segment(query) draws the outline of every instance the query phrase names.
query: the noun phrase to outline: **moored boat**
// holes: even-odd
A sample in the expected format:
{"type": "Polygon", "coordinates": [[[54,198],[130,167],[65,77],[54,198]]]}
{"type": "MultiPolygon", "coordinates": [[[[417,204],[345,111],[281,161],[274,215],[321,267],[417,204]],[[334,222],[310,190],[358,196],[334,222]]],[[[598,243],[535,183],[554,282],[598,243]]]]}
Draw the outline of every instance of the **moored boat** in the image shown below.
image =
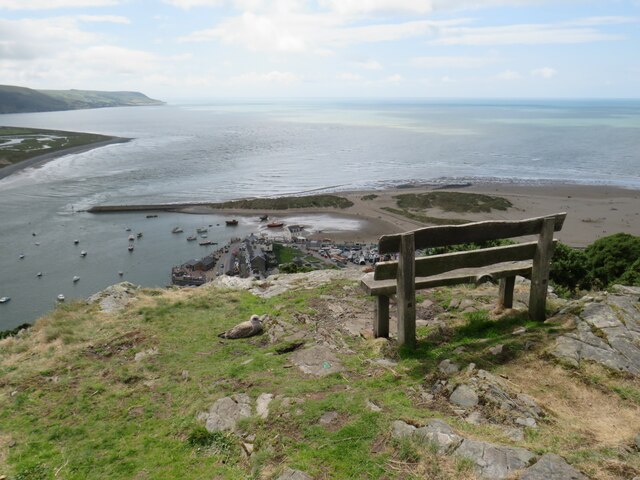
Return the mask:
{"type": "Polygon", "coordinates": [[[147,217],[145,218],[156,218],[159,216],[156,214],[150,214],[145,216],[147,217]]]}
{"type": "Polygon", "coordinates": [[[63,294],[59,294],[57,297],[57,300],[61,302],[63,302],[65,300],[65,296],[63,294]]]}
{"type": "Polygon", "coordinates": [[[72,242],[76,245],[80,244],[79,243],[79,240],[77,239],[76,239],[72,242]]]}
{"type": "Polygon", "coordinates": [[[11,298],[6,296],[2,297],[0,297],[0,303],[6,303],[11,300],[11,298]]]}
{"type": "Polygon", "coordinates": [[[197,237],[193,235],[186,237],[186,240],[190,242],[190,241],[194,241],[197,240],[197,237]]]}
{"type": "Polygon", "coordinates": [[[205,227],[200,227],[196,229],[196,232],[199,233],[207,233],[208,231],[209,230],[205,227]]]}
{"type": "Polygon", "coordinates": [[[134,246],[133,245],[129,245],[128,248],[128,249],[131,253],[134,249],[134,246]]]}
{"type": "Polygon", "coordinates": [[[234,219],[230,220],[226,220],[225,222],[227,226],[236,226],[238,225],[238,221],[237,219],[234,219]]]}
{"type": "Polygon", "coordinates": [[[38,277],[42,277],[43,273],[42,275],[42,272],[39,272],[35,275],[38,277]]]}
{"type": "Polygon", "coordinates": [[[260,221],[263,222],[267,220],[268,220],[268,215],[264,214],[266,215],[261,215],[260,217],[260,221]]]}
{"type": "Polygon", "coordinates": [[[170,231],[175,234],[178,233],[182,233],[183,231],[184,230],[180,227],[175,227],[170,231]]]}
{"type": "Polygon", "coordinates": [[[267,224],[268,229],[269,228],[278,228],[283,226],[284,224],[284,222],[278,221],[273,221],[267,224]]]}
{"type": "Polygon", "coordinates": [[[86,251],[82,250],[80,254],[81,257],[86,257],[87,253],[86,251]]]}
{"type": "Polygon", "coordinates": [[[129,242],[133,242],[135,239],[136,238],[132,235],[129,235],[128,240],[129,242]]]}
{"type": "Polygon", "coordinates": [[[142,232],[138,232],[136,236],[137,236],[138,239],[142,238],[143,234],[142,232]]]}
{"type": "Polygon", "coordinates": [[[74,275],[73,280],[74,283],[79,281],[80,279],[80,277],[79,276],[75,276],[74,275]]]}

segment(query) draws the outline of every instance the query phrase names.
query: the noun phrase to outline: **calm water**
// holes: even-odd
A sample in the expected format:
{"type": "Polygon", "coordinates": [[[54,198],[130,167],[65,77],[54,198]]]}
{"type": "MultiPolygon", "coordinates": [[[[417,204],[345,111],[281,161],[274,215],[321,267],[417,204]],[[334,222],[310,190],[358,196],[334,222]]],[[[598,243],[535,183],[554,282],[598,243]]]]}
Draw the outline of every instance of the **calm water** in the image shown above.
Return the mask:
{"type": "Polygon", "coordinates": [[[184,236],[198,226],[212,224],[209,239],[223,243],[232,235],[249,233],[256,227],[254,219],[246,219],[232,232],[224,226],[224,217],[162,214],[156,219],[146,219],[144,214],[89,215],[75,212],[94,204],[221,200],[252,196],[269,196],[321,190],[372,188],[411,181],[482,178],[515,181],[567,181],[594,184],[602,183],[640,188],[640,102],[631,102],[408,102],[246,102],[203,105],[123,108],[0,116],[1,125],[84,131],[136,138],[131,143],[114,145],[59,159],[38,169],[27,170],[0,181],[0,296],[12,296],[11,302],[0,306],[0,330],[33,320],[53,307],[57,293],[80,299],[119,280],[117,271],[125,271],[124,279],[147,286],[166,286],[171,265],[205,254],[207,249],[185,241],[184,236]],[[144,232],[133,253],[127,252],[127,227],[144,232]],[[186,229],[182,236],[169,234],[175,224],[186,229]],[[89,252],[83,260],[78,254],[83,248],[89,252]],[[75,274],[82,278],[76,285],[71,280],[75,274]]]}

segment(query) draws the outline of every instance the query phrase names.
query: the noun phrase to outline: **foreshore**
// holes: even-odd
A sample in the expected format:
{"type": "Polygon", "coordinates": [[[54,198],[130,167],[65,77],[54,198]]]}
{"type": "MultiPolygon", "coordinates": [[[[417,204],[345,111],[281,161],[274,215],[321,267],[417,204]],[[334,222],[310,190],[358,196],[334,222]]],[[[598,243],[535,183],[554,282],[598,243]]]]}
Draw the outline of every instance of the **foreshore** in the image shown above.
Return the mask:
{"type": "Polygon", "coordinates": [[[81,153],[112,144],[125,143],[131,141],[131,138],[117,137],[112,137],[105,140],[46,153],[0,168],[0,180],[26,168],[38,167],[58,158],[71,154],[81,153]]]}
{"type": "Polygon", "coordinates": [[[410,193],[423,193],[429,191],[450,191],[466,193],[477,193],[501,197],[510,201],[513,206],[504,211],[496,210],[486,213],[462,213],[445,211],[435,208],[427,209],[426,215],[444,220],[449,219],[473,221],[490,220],[515,220],[561,212],[568,212],[563,230],[555,235],[563,242],[578,247],[583,247],[602,237],[619,232],[624,232],[640,236],[640,191],[613,186],[568,184],[527,185],[508,183],[478,183],[460,188],[444,189],[432,187],[392,188],[383,190],[339,192],[335,194],[349,199],[354,205],[346,209],[326,208],[300,208],[284,210],[267,210],[229,209],[212,208],[208,203],[184,203],[149,205],[120,205],[94,207],[88,211],[95,213],[143,211],[166,211],[196,214],[221,213],[238,216],[255,216],[266,214],[283,220],[300,215],[325,214],[358,220],[360,224],[358,231],[332,231],[316,232],[317,237],[329,236],[334,239],[370,242],[376,241],[381,235],[411,230],[429,225],[389,211],[384,208],[397,208],[395,196],[410,193]]]}

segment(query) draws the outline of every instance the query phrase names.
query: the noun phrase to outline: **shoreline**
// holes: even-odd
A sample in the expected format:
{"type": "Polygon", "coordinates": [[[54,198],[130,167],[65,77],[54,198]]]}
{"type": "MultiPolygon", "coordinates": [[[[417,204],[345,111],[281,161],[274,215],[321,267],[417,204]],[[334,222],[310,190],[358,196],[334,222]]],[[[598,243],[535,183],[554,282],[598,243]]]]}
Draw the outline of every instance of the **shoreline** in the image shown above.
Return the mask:
{"type": "Polygon", "coordinates": [[[441,219],[459,219],[468,221],[497,220],[515,220],[546,215],[564,211],[569,213],[563,230],[555,235],[563,242],[576,247],[583,247],[602,237],[621,232],[640,236],[640,191],[616,186],[572,184],[529,184],[488,182],[453,186],[449,189],[436,186],[397,187],[380,190],[362,190],[336,192],[332,194],[346,198],[353,202],[353,206],[344,209],[330,208],[294,208],[283,210],[223,208],[210,207],[211,202],[194,202],[148,205],[109,205],[92,207],[86,211],[93,213],[161,211],[192,214],[225,214],[249,217],[267,214],[282,220],[295,216],[321,214],[359,220],[362,226],[356,231],[319,232],[310,237],[330,236],[335,239],[368,242],[377,241],[381,235],[411,230],[430,225],[384,209],[397,207],[393,196],[413,193],[442,192],[475,193],[502,197],[510,201],[513,206],[504,211],[495,210],[485,213],[463,213],[443,211],[437,208],[430,208],[424,214],[441,219]],[[373,199],[366,200],[367,195],[376,195],[373,199]]]}
{"type": "Polygon", "coordinates": [[[81,153],[112,144],[126,143],[132,140],[132,138],[118,137],[111,137],[104,140],[83,145],[76,146],[52,152],[47,152],[14,164],[8,165],[0,169],[0,180],[20,171],[29,168],[36,168],[66,155],[81,153]]]}

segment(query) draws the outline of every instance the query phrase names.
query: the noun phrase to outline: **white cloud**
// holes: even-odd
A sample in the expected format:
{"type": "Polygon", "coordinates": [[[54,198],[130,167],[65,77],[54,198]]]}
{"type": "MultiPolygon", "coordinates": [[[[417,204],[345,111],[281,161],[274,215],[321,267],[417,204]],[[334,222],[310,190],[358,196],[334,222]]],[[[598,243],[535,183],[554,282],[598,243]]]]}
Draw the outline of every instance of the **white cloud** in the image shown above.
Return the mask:
{"type": "Polygon", "coordinates": [[[0,8],[3,8],[13,10],[33,10],[48,9],[71,8],[99,7],[116,5],[120,3],[120,0],[0,0],[0,8]]]}
{"type": "Polygon", "coordinates": [[[336,78],[340,80],[351,81],[362,81],[363,79],[364,78],[360,75],[349,72],[346,72],[338,74],[336,78]]]}
{"type": "Polygon", "coordinates": [[[399,74],[395,74],[390,76],[389,76],[384,79],[384,82],[389,83],[398,83],[403,81],[405,79],[399,74]]]}
{"type": "Polygon", "coordinates": [[[467,45],[476,46],[499,45],[511,45],[515,44],[528,45],[551,44],[574,44],[601,41],[616,40],[620,39],[621,35],[604,33],[594,28],[578,27],[562,24],[517,24],[512,25],[493,27],[463,27],[443,28],[439,33],[439,37],[429,42],[434,45],[467,45]]]}
{"type": "Polygon", "coordinates": [[[374,60],[365,60],[367,61],[355,62],[354,64],[356,67],[368,70],[379,70],[383,69],[383,67],[378,61],[374,60]]]}
{"type": "Polygon", "coordinates": [[[129,18],[123,16],[111,15],[78,15],[74,17],[80,21],[87,22],[100,22],[120,24],[130,24],[131,22],[129,18]]]}
{"type": "Polygon", "coordinates": [[[231,83],[241,83],[258,84],[266,82],[273,83],[289,84],[297,82],[301,80],[301,78],[295,74],[290,72],[271,71],[267,73],[248,72],[231,78],[231,83]]]}
{"type": "Polygon", "coordinates": [[[163,0],[165,3],[187,10],[194,7],[216,7],[224,4],[224,0],[163,0]]]}
{"type": "Polygon", "coordinates": [[[423,56],[421,57],[415,57],[410,60],[410,64],[415,67],[433,69],[475,69],[500,62],[500,59],[495,57],[467,56],[423,56]]]}
{"type": "Polygon", "coordinates": [[[518,72],[511,70],[507,70],[500,73],[495,77],[500,80],[511,81],[518,80],[522,78],[522,77],[518,72]]]}
{"type": "Polygon", "coordinates": [[[536,69],[535,69],[531,71],[532,76],[540,77],[544,79],[550,79],[557,75],[557,71],[554,69],[550,67],[544,67],[536,69]]]}
{"type": "Polygon", "coordinates": [[[342,15],[349,16],[376,14],[414,13],[421,14],[431,13],[433,3],[429,0],[321,0],[320,4],[342,15]]]}

